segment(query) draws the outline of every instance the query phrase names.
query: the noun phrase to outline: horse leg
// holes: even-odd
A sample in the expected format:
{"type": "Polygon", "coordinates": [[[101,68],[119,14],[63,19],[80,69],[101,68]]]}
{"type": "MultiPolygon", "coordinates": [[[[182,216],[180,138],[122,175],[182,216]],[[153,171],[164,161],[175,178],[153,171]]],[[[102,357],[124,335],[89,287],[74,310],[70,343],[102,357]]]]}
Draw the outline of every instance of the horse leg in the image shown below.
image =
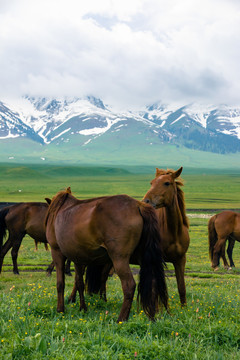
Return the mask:
{"type": "Polygon", "coordinates": [[[11,252],[12,259],[13,265],[13,273],[19,275],[19,272],[17,263],[17,259],[20,246],[22,242],[22,240],[24,236],[24,235],[25,234],[21,235],[16,239],[18,240],[14,242],[13,245],[11,252]]]}
{"type": "Polygon", "coordinates": [[[55,248],[56,249],[51,248],[52,257],[56,268],[57,282],[57,293],[58,297],[57,304],[57,312],[64,312],[64,298],[65,280],[65,276],[64,272],[65,264],[66,257],[64,257],[60,250],[61,249],[55,248]]]}
{"type": "Polygon", "coordinates": [[[38,242],[35,240],[34,239],[35,245],[35,251],[39,250],[38,249],[38,242]]]}
{"type": "MultiPolygon", "coordinates": [[[[68,259],[65,267],[65,274],[69,275],[70,276],[72,275],[70,269],[70,263],[71,263],[68,259]]],[[[46,271],[47,272],[47,276],[51,276],[52,272],[54,268],[54,262],[51,262],[51,263],[48,267],[46,271]]]]}
{"type": "Polygon", "coordinates": [[[217,268],[219,263],[219,257],[221,254],[221,250],[224,245],[224,249],[225,249],[224,243],[225,245],[226,239],[227,238],[219,238],[214,247],[213,254],[212,266],[214,269],[215,270],[219,269],[217,268]]]}
{"type": "MultiPolygon", "coordinates": [[[[80,299],[80,311],[83,310],[86,312],[87,309],[84,297],[84,285],[83,276],[85,268],[85,266],[80,264],[75,264],[75,284],[71,295],[72,295],[74,290],[76,295],[76,290],[78,290],[80,299]]],[[[74,299],[74,296],[73,297],[74,299]]]]}
{"type": "MultiPolygon", "coordinates": [[[[76,282],[75,280],[74,284],[71,294],[68,299],[68,303],[75,303],[76,301],[76,296],[77,288],[75,282],[76,282]]],[[[75,276],[76,278],[76,273],[75,276]]]]}
{"type": "Polygon", "coordinates": [[[235,238],[234,240],[231,236],[229,239],[228,237],[228,245],[227,252],[230,263],[230,267],[235,267],[235,264],[234,264],[232,256],[233,250],[235,243],[235,238]]]}
{"type": "Polygon", "coordinates": [[[104,301],[107,302],[106,291],[106,285],[107,281],[110,271],[113,268],[112,263],[108,264],[107,263],[104,267],[101,278],[100,296],[101,299],[102,297],[104,301]]]}
{"type": "Polygon", "coordinates": [[[72,276],[71,270],[70,269],[71,261],[67,259],[65,267],[65,274],[69,276],[72,276]]]}
{"type": "Polygon", "coordinates": [[[173,263],[175,269],[175,273],[177,282],[178,289],[181,305],[184,306],[187,304],[186,299],[186,289],[184,276],[186,260],[186,255],[184,255],[181,259],[173,263]]]}
{"type": "Polygon", "coordinates": [[[12,246],[13,244],[12,238],[10,238],[10,235],[8,239],[2,247],[0,255],[0,274],[2,270],[3,261],[5,256],[12,246]]]}
{"type": "Polygon", "coordinates": [[[47,272],[47,276],[51,276],[52,272],[54,268],[54,262],[52,261],[49,265],[46,271],[47,272]]]}
{"type": "Polygon", "coordinates": [[[229,269],[229,265],[226,258],[225,251],[226,246],[226,242],[225,242],[222,247],[221,250],[221,255],[220,255],[222,258],[224,264],[224,268],[227,269],[229,269]]]}
{"type": "MultiPolygon", "coordinates": [[[[76,295],[77,291],[76,278],[77,274],[75,271],[75,279],[73,288],[71,293],[68,299],[68,303],[75,303],[76,301],[76,295]]],[[[86,266],[82,265],[83,269],[82,267],[82,273],[84,273],[85,269],[86,266]]]]}
{"type": "Polygon", "coordinates": [[[115,271],[113,265],[109,272],[108,277],[112,277],[115,271]]]}
{"type": "Polygon", "coordinates": [[[124,296],[124,298],[123,302],[117,322],[120,322],[128,320],[131,307],[133,299],[136,286],[136,284],[129,266],[129,260],[123,259],[116,259],[118,260],[113,260],[113,263],[115,270],[121,281],[122,288],[124,296]]]}

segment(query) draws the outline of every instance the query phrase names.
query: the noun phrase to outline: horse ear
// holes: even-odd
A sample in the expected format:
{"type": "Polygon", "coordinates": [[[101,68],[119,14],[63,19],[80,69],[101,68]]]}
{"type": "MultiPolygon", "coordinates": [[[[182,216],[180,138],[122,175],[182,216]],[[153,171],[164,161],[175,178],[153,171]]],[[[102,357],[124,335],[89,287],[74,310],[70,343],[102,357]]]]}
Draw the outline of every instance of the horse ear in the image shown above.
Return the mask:
{"type": "Polygon", "coordinates": [[[45,198],[45,200],[50,206],[51,200],[50,198],[45,198]]]}
{"type": "Polygon", "coordinates": [[[71,187],[68,187],[66,190],[67,193],[71,194],[72,192],[71,191],[71,187]]]}
{"type": "Polygon", "coordinates": [[[158,168],[156,168],[156,172],[155,177],[156,177],[160,175],[160,169],[158,168]]]}
{"type": "Polygon", "coordinates": [[[179,169],[172,174],[174,179],[175,179],[180,176],[181,173],[183,169],[183,167],[180,167],[179,169]]]}

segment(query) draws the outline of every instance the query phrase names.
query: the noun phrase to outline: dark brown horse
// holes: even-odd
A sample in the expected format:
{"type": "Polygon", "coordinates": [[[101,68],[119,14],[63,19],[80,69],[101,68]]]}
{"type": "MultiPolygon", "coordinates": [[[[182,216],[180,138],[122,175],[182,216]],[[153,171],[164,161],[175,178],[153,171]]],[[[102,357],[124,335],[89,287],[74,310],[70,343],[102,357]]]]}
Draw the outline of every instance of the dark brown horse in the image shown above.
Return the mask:
{"type": "MultiPolygon", "coordinates": [[[[151,187],[144,197],[143,201],[152,205],[156,210],[160,227],[160,235],[162,242],[164,261],[173,263],[174,267],[180,299],[182,305],[186,305],[186,291],[184,275],[185,270],[186,256],[190,241],[188,228],[189,228],[185,207],[184,194],[181,188],[183,184],[179,177],[182,171],[182,168],[176,171],[167,169],[168,170],[158,169],[157,167],[155,179],[151,181],[151,187]]],[[[100,294],[106,301],[106,285],[104,281],[108,281],[105,272],[106,268],[103,268],[103,272],[101,274],[101,269],[93,264],[93,265],[87,267],[86,280],[87,289],[89,293],[98,293],[100,290],[100,294]]],[[[70,297],[70,301],[75,300],[74,291],[73,291],[70,297]]],[[[140,263],[132,262],[132,264],[138,264],[140,263]]]]}
{"type": "Polygon", "coordinates": [[[46,219],[46,231],[47,239],[51,247],[52,256],[56,267],[57,275],[57,288],[58,298],[57,311],[64,312],[64,291],[65,283],[63,267],[66,257],[74,262],[76,275],[75,286],[80,296],[80,309],[86,310],[84,295],[83,273],[85,266],[93,263],[114,265],[115,270],[121,281],[124,298],[118,321],[124,321],[128,319],[133,298],[136,284],[129,266],[131,259],[136,258],[141,265],[140,278],[138,289],[141,305],[148,316],[153,320],[160,301],[168,309],[168,297],[164,271],[164,264],[161,251],[161,239],[159,234],[158,221],[154,209],[150,206],[125,195],[121,195],[91,199],[82,201],[75,198],[71,193],[70,187],[65,191],[58,192],[51,202],[46,219]]]}
{"type": "Polygon", "coordinates": [[[220,255],[223,259],[225,268],[229,270],[229,265],[226,259],[225,254],[226,241],[228,240],[229,242],[228,250],[227,250],[229,257],[231,267],[234,266],[231,255],[232,251],[235,241],[240,241],[240,213],[235,212],[230,210],[225,210],[220,213],[215,215],[211,217],[208,223],[208,231],[209,249],[209,253],[212,264],[212,269],[217,270],[218,268],[220,255]]]}
{"type": "MultiPolygon", "coordinates": [[[[27,234],[35,240],[35,245],[37,249],[37,243],[44,243],[47,250],[47,241],[45,231],[45,219],[48,208],[48,203],[34,202],[29,202],[25,203],[18,203],[6,207],[0,210],[0,272],[1,274],[4,257],[12,247],[11,253],[13,265],[13,274],[19,274],[17,262],[18,252],[24,236],[27,234]],[[7,241],[3,244],[3,240],[6,233],[7,229],[9,235],[7,241]]],[[[54,267],[53,263],[51,263],[47,270],[48,275],[50,275],[54,267]]],[[[70,275],[70,263],[68,260],[66,268],[66,272],[70,275]]],[[[49,204],[50,200],[46,198],[46,200],[49,204]]]]}
{"type": "Polygon", "coordinates": [[[151,187],[144,197],[143,201],[153,206],[156,210],[160,226],[160,233],[163,243],[163,250],[164,260],[173,264],[174,266],[180,300],[182,305],[186,305],[186,291],[184,275],[186,260],[186,253],[188,249],[190,240],[188,230],[189,226],[185,208],[184,194],[181,188],[183,184],[179,177],[182,171],[182,167],[176,171],[174,171],[169,169],[165,170],[157,168],[155,178],[151,182],[151,187]]]}

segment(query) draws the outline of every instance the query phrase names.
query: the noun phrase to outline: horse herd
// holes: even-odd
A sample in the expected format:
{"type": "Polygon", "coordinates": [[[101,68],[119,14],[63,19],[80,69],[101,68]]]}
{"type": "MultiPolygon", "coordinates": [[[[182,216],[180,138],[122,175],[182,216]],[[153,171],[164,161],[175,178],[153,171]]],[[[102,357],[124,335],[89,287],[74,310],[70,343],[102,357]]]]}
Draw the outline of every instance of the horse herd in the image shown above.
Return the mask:
{"type": "MultiPolygon", "coordinates": [[[[27,234],[34,239],[36,244],[40,242],[50,245],[53,260],[48,269],[49,275],[56,266],[57,286],[57,311],[64,312],[64,304],[65,272],[70,273],[70,262],[73,261],[75,268],[75,278],[74,285],[69,301],[75,301],[77,291],[80,298],[80,310],[86,310],[84,295],[84,289],[86,285],[90,294],[100,292],[106,301],[106,284],[109,273],[112,267],[120,278],[123,294],[123,302],[117,322],[128,320],[135,291],[136,284],[130,268],[130,264],[140,265],[138,292],[138,300],[148,317],[153,320],[161,304],[168,310],[168,294],[165,276],[165,263],[170,262],[174,266],[180,300],[182,306],[186,305],[186,290],[184,276],[187,252],[190,240],[189,235],[189,226],[185,207],[184,194],[181,188],[183,184],[180,176],[182,171],[182,167],[176,171],[169,169],[165,170],[157,168],[155,177],[151,182],[151,186],[141,202],[126,195],[105,196],[84,200],[79,200],[72,195],[70,188],[57,193],[51,200],[47,198],[45,203],[34,202],[20,203],[3,208],[0,212],[0,271],[1,273],[4,258],[8,251],[12,248],[13,273],[19,274],[17,263],[18,251],[23,238],[27,234]],[[7,229],[9,238],[2,244],[7,229]],[[84,274],[86,270],[85,285],[84,274]]],[[[226,240],[229,241],[228,251],[230,266],[234,266],[232,259],[232,251],[235,240],[240,241],[240,214],[232,211],[225,211],[211,218],[208,225],[209,237],[209,252],[213,268],[217,269],[222,256],[225,267],[229,267],[225,255],[226,240]]]]}

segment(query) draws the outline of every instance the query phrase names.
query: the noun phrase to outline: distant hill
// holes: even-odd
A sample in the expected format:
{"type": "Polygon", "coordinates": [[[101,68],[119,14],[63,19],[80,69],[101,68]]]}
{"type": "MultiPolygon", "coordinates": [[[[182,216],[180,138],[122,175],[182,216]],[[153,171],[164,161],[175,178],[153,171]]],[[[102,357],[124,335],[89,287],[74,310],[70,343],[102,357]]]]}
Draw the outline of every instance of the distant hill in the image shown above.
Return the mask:
{"type": "Polygon", "coordinates": [[[22,97],[16,100],[6,99],[0,102],[0,143],[1,161],[62,163],[103,165],[130,164],[137,165],[144,164],[177,165],[209,167],[240,167],[239,155],[240,151],[240,108],[234,108],[223,105],[218,107],[212,106],[201,106],[194,104],[177,107],[157,103],[134,112],[129,111],[119,112],[106,105],[99,99],[93,97],[64,99],[22,97]]]}

